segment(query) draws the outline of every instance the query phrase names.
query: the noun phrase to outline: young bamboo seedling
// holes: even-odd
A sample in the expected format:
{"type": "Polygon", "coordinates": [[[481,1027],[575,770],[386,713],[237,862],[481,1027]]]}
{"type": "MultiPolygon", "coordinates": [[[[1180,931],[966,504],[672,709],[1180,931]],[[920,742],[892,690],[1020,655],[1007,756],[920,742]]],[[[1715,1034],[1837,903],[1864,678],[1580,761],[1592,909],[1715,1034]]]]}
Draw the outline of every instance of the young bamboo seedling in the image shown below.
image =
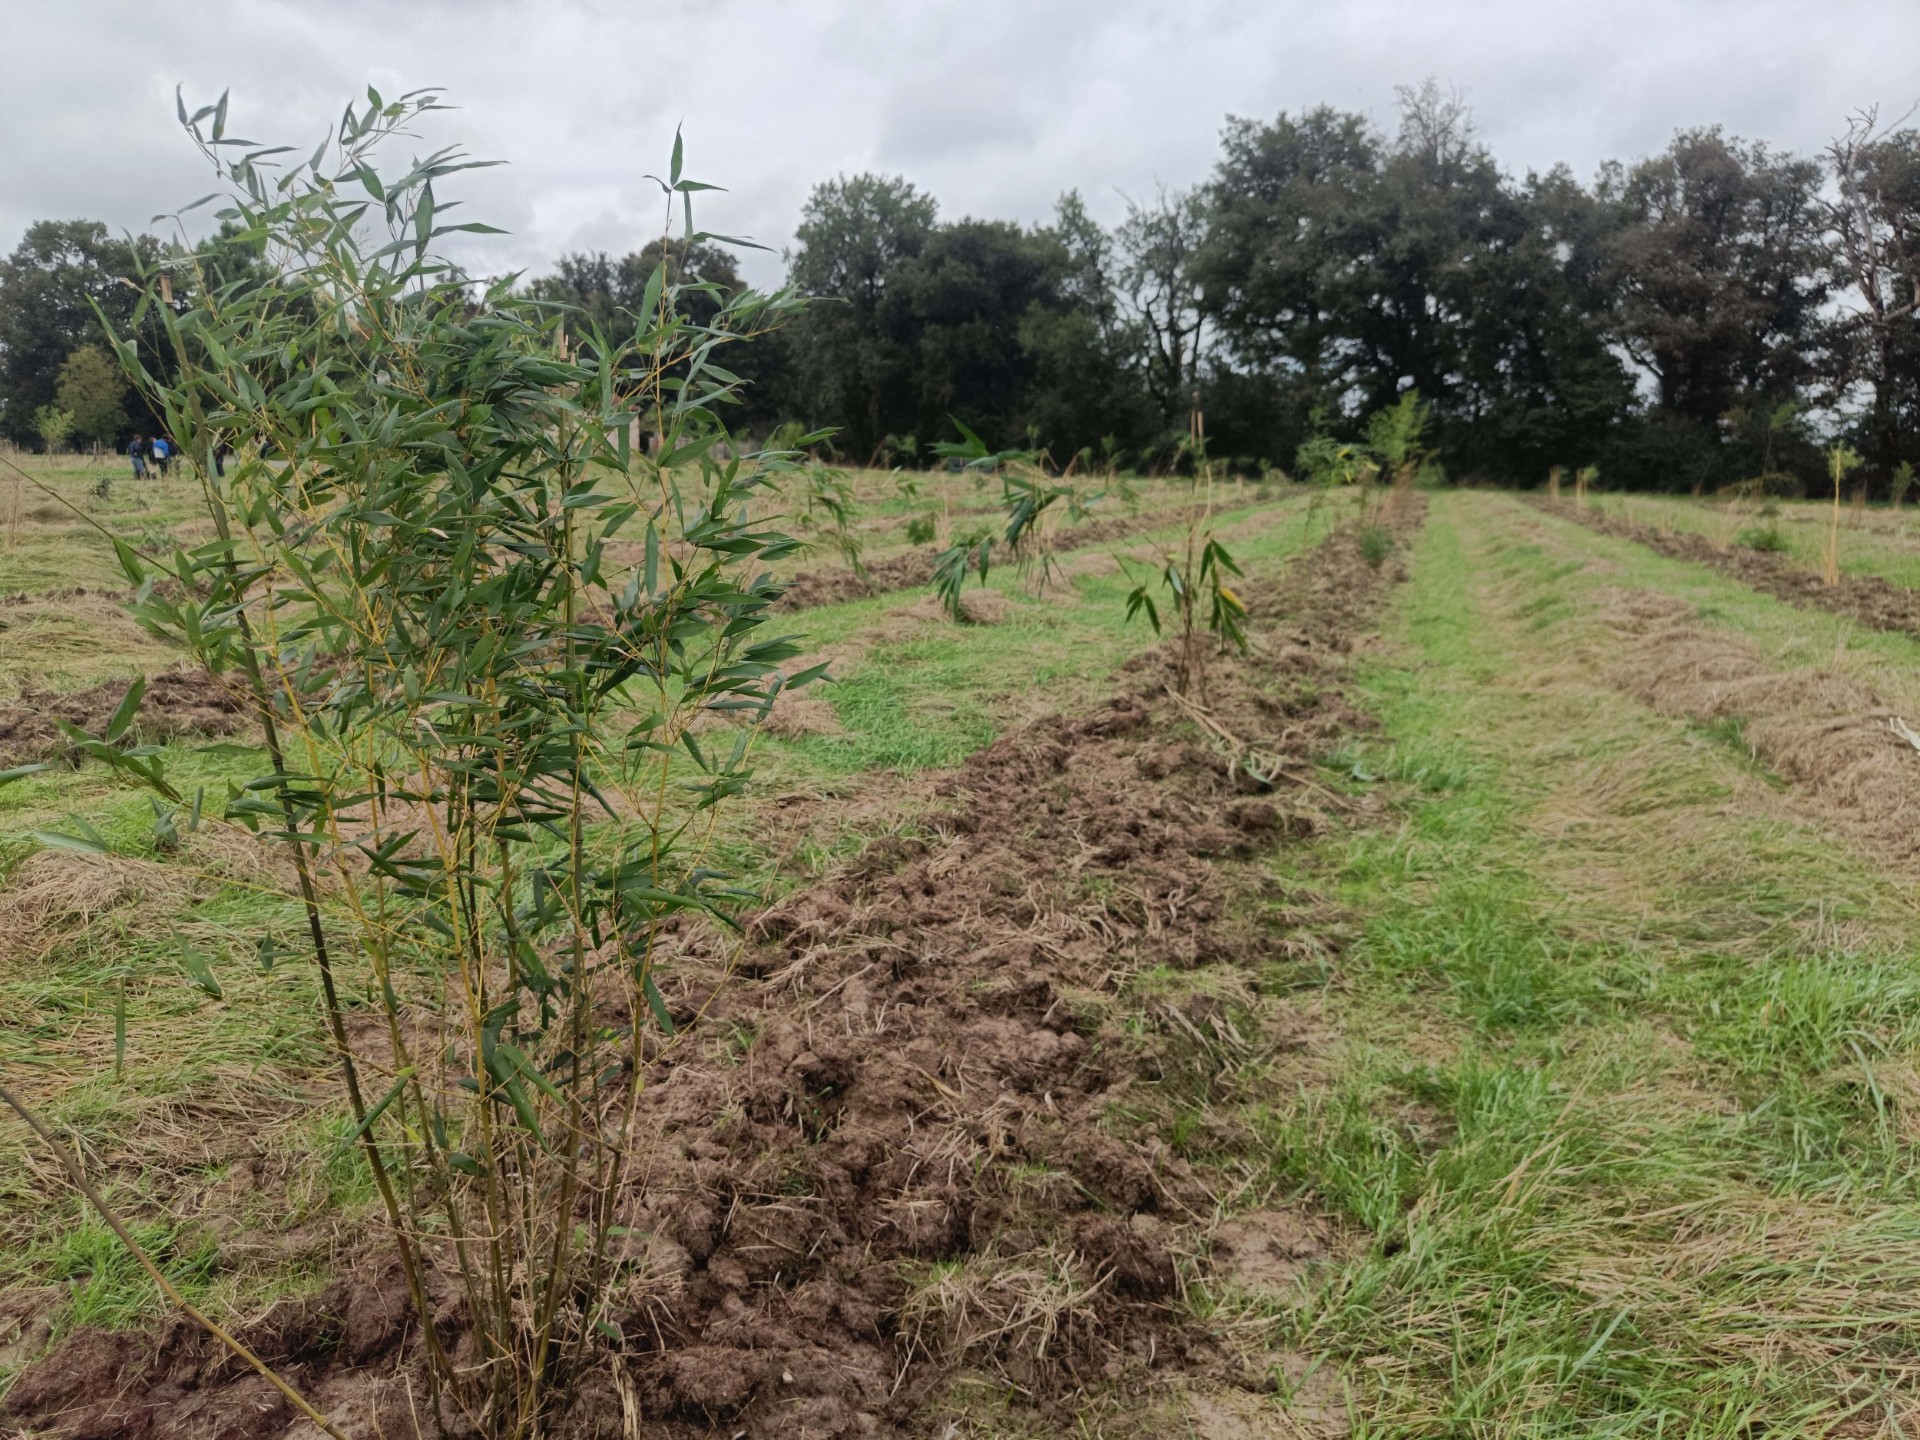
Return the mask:
{"type": "MultiPolygon", "coordinates": [[[[979,435],[956,419],[962,440],[935,442],[932,452],[944,460],[961,462],[965,470],[978,475],[997,474],[1002,482],[1001,505],[1007,520],[1001,537],[1014,560],[1040,594],[1057,578],[1056,539],[1060,517],[1082,518],[1099,496],[1086,494],[1064,477],[1051,477],[1045,468],[1046,457],[1027,450],[991,451],[979,435]]],[[[963,620],[962,593],[968,573],[976,573],[983,585],[989,574],[996,537],[985,531],[973,531],[950,541],[935,559],[933,587],[947,613],[956,620],[963,620]]]]}
{"type": "MultiPolygon", "coordinates": [[[[1189,441],[1193,459],[1192,498],[1179,547],[1164,552],[1155,577],[1172,602],[1176,624],[1175,689],[1182,697],[1197,687],[1205,693],[1205,658],[1201,643],[1202,634],[1211,634],[1220,645],[1231,645],[1244,652],[1247,647],[1246,608],[1227,578],[1241,576],[1239,566],[1213,533],[1214,468],[1206,454],[1203,416],[1196,406],[1192,416],[1189,441]]],[[[1129,593],[1125,606],[1128,621],[1143,613],[1157,635],[1164,632],[1152,580],[1140,580],[1129,593]]]]}
{"type": "Polygon", "coordinates": [[[1832,486],[1832,504],[1830,522],[1822,557],[1822,581],[1829,586],[1838,585],[1840,578],[1839,549],[1839,531],[1841,512],[1841,492],[1845,477],[1861,463],[1861,457],[1845,445],[1836,445],[1828,451],[1828,465],[1832,486]]]}

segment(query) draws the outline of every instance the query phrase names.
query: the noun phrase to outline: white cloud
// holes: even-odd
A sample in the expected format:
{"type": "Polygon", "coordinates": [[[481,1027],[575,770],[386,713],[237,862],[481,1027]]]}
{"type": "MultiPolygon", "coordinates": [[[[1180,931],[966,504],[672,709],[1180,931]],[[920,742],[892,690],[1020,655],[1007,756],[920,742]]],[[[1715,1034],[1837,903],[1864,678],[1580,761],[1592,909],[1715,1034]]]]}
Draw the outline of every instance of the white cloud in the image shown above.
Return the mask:
{"type": "MultiPolygon", "coordinates": [[[[838,173],[874,167],[900,172],[939,198],[944,214],[1040,220],[1069,186],[1109,219],[1122,210],[1120,195],[1204,178],[1227,113],[1261,116],[1326,102],[1391,120],[1394,86],[1434,75],[1467,91],[1485,140],[1514,172],[1566,161],[1585,176],[1603,159],[1656,151],[1676,128],[1710,123],[1793,150],[1815,150],[1863,103],[1898,113],[1920,97],[1920,9],[1907,0],[1829,0],[1814,13],[1797,0],[1241,0],[753,0],[627,4],[603,0],[305,0],[66,0],[57,6],[5,0],[10,82],[0,93],[0,247],[36,218],[98,217],[128,229],[203,192],[206,174],[172,119],[175,82],[200,101],[231,85],[235,123],[256,139],[313,138],[369,80],[387,91],[438,83],[458,106],[431,135],[510,165],[470,176],[468,218],[486,218],[516,233],[465,256],[491,270],[544,266],[565,248],[630,249],[660,228],[657,193],[642,177],[663,166],[676,124],[685,124],[691,173],[729,187],[700,213],[703,226],[785,246],[811,185],[838,173]]],[[[778,277],[778,258],[757,257],[746,268],[760,280],[778,277]]]]}

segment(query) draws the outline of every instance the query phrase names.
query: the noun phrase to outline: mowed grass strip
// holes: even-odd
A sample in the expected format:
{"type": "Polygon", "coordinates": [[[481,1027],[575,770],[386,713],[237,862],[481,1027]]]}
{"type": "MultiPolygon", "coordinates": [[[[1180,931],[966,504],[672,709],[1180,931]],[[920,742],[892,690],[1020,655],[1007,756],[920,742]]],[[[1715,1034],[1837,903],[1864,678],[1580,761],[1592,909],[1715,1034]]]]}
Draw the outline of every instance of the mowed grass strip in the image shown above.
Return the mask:
{"type": "Polygon", "coordinates": [[[1870,630],[1848,616],[1793,605],[1703,565],[1662,556],[1633,541],[1589,531],[1576,522],[1542,512],[1508,496],[1482,493],[1457,497],[1474,517],[1473,526],[1511,529],[1552,552],[1564,564],[1577,554],[1579,580],[1536,598],[1536,604],[1591,612],[1606,605],[1600,590],[1626,588],[1656,590],[1692,605],[1699,624],[1723,631],[1751,645],[1784,670],[1798,668],[1826,671],[1859,681],[1909,717],[1920,717],[1920,638],[1903,632],[1870,630]]]}
{"type": "MultiPolygon", "coordinates": [[[[1657,495],[1612,495],[1588,501],[1598,510],[1658,528],[1700,534],[1720,546],[1744,546],[1783,554],[1800,568],[1818,574],[1832,519],[1832,501],[1740,498],[1715,499],[1657,495]]],[[[1857,510],[1843,502],[1839,530],[1839,561],[1842,574],[1879,577],[1909,588],[1920,588],[1920,504],[1895,508],[1877,504],[1857,510]]]]}
{"type": "Polygon", "coordinates": [[[1657,715],[1615,691],[1595,667],[1597,590],[1621,580],[1597,536],[1539,537],[1512,500],[1463,494],[1436,497],[1388,656],[1373,667],[1364,689],[1384,728],[1345,773],[1381,777],[1397,820],[1325,845],[1312,868],[1357,919],[1324,993],[1338,1038],[1321,1077],[1256,1115],[1274,1185],[1320,1203],[1351,1226],[1352,1246],[1288,1303],[1264,1305],[1277,1340],[1316,1353],[1347,1375],[1356,1435],[1720,1436],[1912,1433],[1920,1408],[1912,1357],[1920,1340],[1919,997],[1907,938],[1915,915],[1905,884],[1792,810],[1775,783],[1721,737],[1657,715]]]}

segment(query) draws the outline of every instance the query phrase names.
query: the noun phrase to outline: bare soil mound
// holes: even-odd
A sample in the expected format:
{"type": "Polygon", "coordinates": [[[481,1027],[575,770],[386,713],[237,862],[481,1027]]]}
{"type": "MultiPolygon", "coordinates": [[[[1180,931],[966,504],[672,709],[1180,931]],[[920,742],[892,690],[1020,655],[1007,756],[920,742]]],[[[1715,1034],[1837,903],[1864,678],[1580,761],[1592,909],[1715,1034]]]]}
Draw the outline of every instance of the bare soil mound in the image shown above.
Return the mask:
{"type": "Polygon", "coordinates": [[[1704,536],[1689,532],[1666,533],[1642,523],[1561,502],[1535,501],[1545,509],[1599,532],[1637,542],[1664,556],[1705,565],[1792,604],[1849,616],[1874,629],[1920,635],[1920,593],[1878,577],[1843,575],[1833,586],[1781,554],[1759,551],[1736,545],[1722,550],[1704,536]]]}
{"type": "MultiPolygon", "coordinates": [[[[118,678],[73,692],[27,691],[15,705],[0,706],[0,767],[59,757],[71,753],[70,743],[55,721],[56,717],[92,734],[101,734],[128,691],[130,681],[118,678]]],[[[168,671],[150,677],[135,721],[134,734],[144,740],[166,740],[180,736],[233,734],[246,724],[249,706],[241,693],[206,671],[168,671]]]]}
{"type": "MultiPolygon", "coordinates": [[[[800,609],[861,599],[902,589],[931,586],[939,550],[931,548],[872,562],[866,566],[864,576],[849,569],[800,572],[791,579],[777,608],[800,609]]],[[[1185,510],[1135,518],[1120,516],[1091,520],[1061,531],[1056,538],[1056,549],[1062,553],[1123,539],[1161,526],[1182,523],[1189,513],[1185,510]]]]}
{"type": "MultiPolygon", "coordinates": [[[[1344,533],[1319,547],[1255,607],[1268,618],[1252,657],[1213,660],[1203,701],[1174,699],[1164,649],[1131,664],[1119,693],[1085,715],[1048,717],[1004,737],[937,782],[938,801],[909,834],[881,837],[845,868],[764,910],[735,954],[701,931],[679,935],[665,990],[681,1032],[646,1075],[625,1290],[612,1308],[623,1343],[552,1434],[619,1435],[628,1405],[658,1437],[941,1435],[944,1388],[962,1373],[980,1376],[1063,1434],[1090,1392],[1159,1392],[1185,1377],[1263,1388],[1222,1360],[1206,1330],[1175,1303],[1205,1246],[1215,1207],[1208,1179],[1123,1115],[1130,1099],[1208,1061],[1218,1043],[1304,1044],[1298,1037],[1245,1035],[1225,1006],[1198,990],[1162,1024],[1131,1024],[1125,987],[1143,973],[1217,971],[1227,992],[1256,964],[1294,943],[1253,901],[1272,883],[1249,859],[1314,830],[1341,800],[1290,779],[1359,719],[1340,697],[1338,662],[1397,571],[1371,567],[1344,533]]],[[[155,1338],[80,1333],[21,1376],[0,1418],[72,1439],[276,1435],[287,1420],[270,1395],[177,1325],[155,1338]]],[[[373,1272],[304,1307],[283,1307],[247,1335],[319,1394],[337,1394],[350,1367],[390,1376],[406,1354],[401,1293],[373,1272]]],[[[1267,1211],[1233,1232],[1222,1263],[1264,1276],[1309,1262],[1317,1231],[1267,1211]]],[[[391,1409],[376,1417],[390,1436],[414,1433],[391,1409]]]]}

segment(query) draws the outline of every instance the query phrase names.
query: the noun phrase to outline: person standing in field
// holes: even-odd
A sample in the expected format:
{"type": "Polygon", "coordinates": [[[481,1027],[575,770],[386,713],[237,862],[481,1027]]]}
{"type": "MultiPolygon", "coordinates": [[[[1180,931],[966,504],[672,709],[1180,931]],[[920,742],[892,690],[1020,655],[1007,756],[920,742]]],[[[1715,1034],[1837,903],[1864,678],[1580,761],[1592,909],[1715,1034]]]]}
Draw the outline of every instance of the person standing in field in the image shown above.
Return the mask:
{"type": "Polygon", "coordinates": [[[136,481],[144,479],[147,473],[146,454],[146,440],[144,436],[136,433],[127,449],[127,453],[132,464],[133,477],[136,481]]]}
{"type": "Polygon", "coordinates": [[[171,454],[171,445],[167,438],[163,435],[154,437],[151,443],[150,452],[155,467],[160,478],[164,480],[168,477],[171,454]]]}

